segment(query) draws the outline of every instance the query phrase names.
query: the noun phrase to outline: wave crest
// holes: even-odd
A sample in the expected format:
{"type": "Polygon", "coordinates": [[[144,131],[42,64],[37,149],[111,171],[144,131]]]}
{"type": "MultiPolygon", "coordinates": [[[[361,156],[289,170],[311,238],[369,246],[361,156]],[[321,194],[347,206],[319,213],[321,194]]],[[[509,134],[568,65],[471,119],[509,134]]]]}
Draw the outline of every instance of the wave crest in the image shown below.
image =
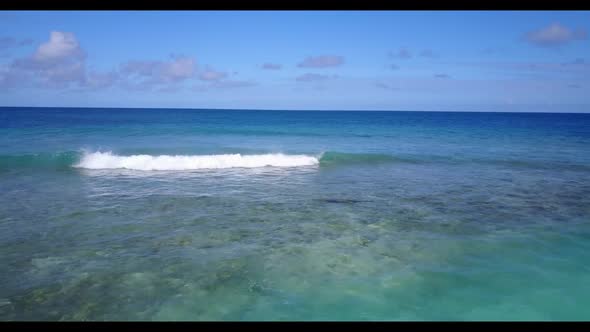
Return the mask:
{"type": "Polygon", "coordinates": [[[163,170],[184,170],[207,169],[234,168],[253,168],[270,166],[275,167],[287,167],[310,166],[319,165],[319,158],[313,156],[303,155],[287,155],[279,153],[275,154],[246,155],[236,154],[206,155],[161,155],[157,156],[147,155],[141,155],[121,156],[113,154],[110,152],[95,152],[84,154],[79,162],[72,167],[91,169],[126,169],[150,171],[163,170]]]}

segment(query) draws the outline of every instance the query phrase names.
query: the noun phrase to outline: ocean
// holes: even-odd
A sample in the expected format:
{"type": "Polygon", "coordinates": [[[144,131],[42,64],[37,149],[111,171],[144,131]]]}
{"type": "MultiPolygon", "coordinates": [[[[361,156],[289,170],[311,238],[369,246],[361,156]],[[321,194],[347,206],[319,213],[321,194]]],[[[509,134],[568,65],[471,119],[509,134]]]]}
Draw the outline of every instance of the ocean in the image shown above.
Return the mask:
{"type": "Polygon", "coordinates": [[[590,114],[421,112],[283,111],[158,109],[0,108],[0,320],[257,320],[307,321],[364,320],[589,320],[590,311],[590,114]]]}

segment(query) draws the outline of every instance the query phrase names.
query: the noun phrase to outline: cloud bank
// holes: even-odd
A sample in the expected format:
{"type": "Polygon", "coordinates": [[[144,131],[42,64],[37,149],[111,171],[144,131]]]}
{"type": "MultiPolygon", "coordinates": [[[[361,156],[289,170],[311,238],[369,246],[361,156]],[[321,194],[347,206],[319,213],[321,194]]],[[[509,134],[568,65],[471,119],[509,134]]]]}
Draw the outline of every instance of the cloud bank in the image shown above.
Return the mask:
{"type": "MultiPolygon", "coordinates": [[[[98,71],[87,67],[87,55],[73,32],[51,31],[48,40],[40,44],[30,56],[15,59],[10,63],[0,67],[0,88],[6,89],[21,87],[54,88],[73,88],[87,90],[105,89],[117,85],[131,91],[147,91],[170,92],[177,91],[183,87],[183,83],[190,80],[199,80],[207,83],[206,88],[219,89],[246,87],[256,85],[254,81],[230,80],[227,72],[215,70],[208,66],[201,69],[197,67],[196,61],[193,57],[172,55],[168,60],[132,60],[122,63],[110,71],[98,71]]],[[[19,40],[9,37],[2,37],[0,41],[0,49],[26,45],[31,40],[19,40]]],[[[280,65],[268,64],[267,68],[279,69],[280,65]]]]}
{"type": "Polygon", "coordinates": [[[81,47],[74,34],[69,32],[52,31],[48,40],[40,45],[33,54],[27,57],[14,60],[10,68],[11,74],[20,76],[22,80],[11,82],[14,83],[25,83],[25,81],[32,81],[36,84],[47,87],[65,87],[71,84],[77,84],[80,86],[84,86],[86,82],[86,53],[81,47]]]}

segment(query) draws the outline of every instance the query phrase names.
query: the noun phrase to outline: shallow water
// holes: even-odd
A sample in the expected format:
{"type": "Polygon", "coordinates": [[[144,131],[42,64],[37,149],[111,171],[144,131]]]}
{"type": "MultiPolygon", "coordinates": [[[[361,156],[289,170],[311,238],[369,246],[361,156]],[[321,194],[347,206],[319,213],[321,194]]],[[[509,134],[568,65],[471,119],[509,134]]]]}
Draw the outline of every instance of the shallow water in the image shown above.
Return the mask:
{"type": "Polygon", "coordinates": [[[590,149],[590,116],[579,114],[529,114],[370,112],[294,112],[163,110],[17,109],[0,109],[0,301],[0,320],[587,320],[590,316],[590,149]],[[195,167],[187,170],[92,169],[73,167],[98,150],[122,157],[137,155],[198,156],[284,154],[317,157],[319,163],[282,167],[234,167],[215,169],[195,167]]]}

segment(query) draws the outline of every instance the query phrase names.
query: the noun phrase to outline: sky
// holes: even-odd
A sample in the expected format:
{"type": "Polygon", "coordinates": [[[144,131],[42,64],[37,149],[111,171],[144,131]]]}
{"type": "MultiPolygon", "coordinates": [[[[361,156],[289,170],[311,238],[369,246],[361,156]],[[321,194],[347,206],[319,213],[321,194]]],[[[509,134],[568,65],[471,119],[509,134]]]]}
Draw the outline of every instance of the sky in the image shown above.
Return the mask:
{"type": "Polygon", "coordinates": [[[362,110],[590,112],[590,11],[1,11],[0,16],[0,106],[192,108],[304,110],[362,110]]]}

